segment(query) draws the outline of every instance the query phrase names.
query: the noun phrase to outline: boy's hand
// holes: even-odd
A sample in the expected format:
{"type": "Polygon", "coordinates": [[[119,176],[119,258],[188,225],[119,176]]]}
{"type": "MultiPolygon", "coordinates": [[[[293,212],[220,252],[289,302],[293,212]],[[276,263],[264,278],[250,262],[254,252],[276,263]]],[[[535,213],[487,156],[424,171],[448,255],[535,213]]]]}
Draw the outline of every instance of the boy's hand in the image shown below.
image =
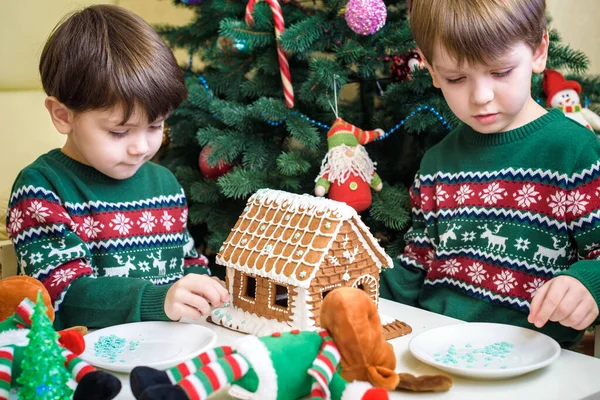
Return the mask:
{"type": "Polygon", "coordinates": [[[558,322],[562,325],[578,330],[583,330],[592,324],[599,315],[598,305],[589,291],[579,280],[569,276],[558,276],[545,283],[535,294],[531,303],[530,312],[528,319],[529,322],[540,328],[546,324],[548,320],[558,322]]]}
{"type": "Polygon", "coordinates": [[[164,310],[168,318],[174,321],[178,321],[184,317],[192,319],[198,319],[209,314],[212,307],[219,307],[224,303],[229,301],[229,294],[220,280],[206,275],[189,274],[174,283],[168,291],[165,299],[164,310]]]}

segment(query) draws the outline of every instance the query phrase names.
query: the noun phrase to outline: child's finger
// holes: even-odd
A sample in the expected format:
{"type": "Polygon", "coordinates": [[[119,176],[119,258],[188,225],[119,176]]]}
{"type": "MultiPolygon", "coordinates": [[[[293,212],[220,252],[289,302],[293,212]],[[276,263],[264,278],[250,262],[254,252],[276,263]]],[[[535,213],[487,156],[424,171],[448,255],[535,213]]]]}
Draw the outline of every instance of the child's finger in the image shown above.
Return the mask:
{"type": "Polygon", "coordinates": [[[573,328],[579,330],[584,329],[588,326],[583,325],[589,316],[592,310],[591,306],[585,302],[580,302],[571,314],[559,321],[561,325],[573,328]],[[584,328],[580,328],[581,325],[584,328]]]}
{"type": "Polygon", "coordinates": [[[220,294],[217,288],[221,286],[217,284],[215,285],[207,284],[202,287],[197,288],[197,295],[201,296],[208,302],[210,306],[214,307],[218,307],[221,305],[220,294]]]}
{"type": "Polygon", "coordinates": [[[528,321],[533,324],[536,317],[542,305],[550,285],[548,281],[547,283],[537,290],[531,302],[530,309],[529,318],[528,316],[528,321]]]}
{"type": "MultiPolygon", "coordinates": [[[[562,299],[560,299],[554,311],[549,318],[550,321],[559,322],[563,321],[568,319],[578,307],[582,301],[583,297],[580,292],[572,288],[568,288],[562,299]]],[[[583,310],[585,313],[588,310],[583,310]]]]}
{"type": "MultiPolygon", "coordinates": [[[[540,328],[545,325],[560,303],[565,294],[567,289],[564,285],[557,285],[555,281],[550,281],[546,284],[548,287],[544,294],[544,296],[539,307],[539,310],[534,314],[531,322],[537,327],[540,328]]],[[[536,294],[535,299],[538,295],[536,294]]]]}

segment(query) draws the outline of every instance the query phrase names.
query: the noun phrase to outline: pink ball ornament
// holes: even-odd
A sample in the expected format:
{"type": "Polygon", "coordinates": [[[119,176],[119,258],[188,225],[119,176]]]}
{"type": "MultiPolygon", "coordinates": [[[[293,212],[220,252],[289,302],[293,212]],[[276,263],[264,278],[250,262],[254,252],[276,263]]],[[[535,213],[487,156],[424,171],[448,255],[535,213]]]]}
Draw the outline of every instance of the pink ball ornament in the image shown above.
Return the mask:
{"type": "Polygon", "coordinates": [[[382,0],[351,0],[346,4],[345,18],[349,27],[355,32],[362,35],[369,35],[373,34],[379,30],[385,25],[387,14],[386,6],[382,0]]]}

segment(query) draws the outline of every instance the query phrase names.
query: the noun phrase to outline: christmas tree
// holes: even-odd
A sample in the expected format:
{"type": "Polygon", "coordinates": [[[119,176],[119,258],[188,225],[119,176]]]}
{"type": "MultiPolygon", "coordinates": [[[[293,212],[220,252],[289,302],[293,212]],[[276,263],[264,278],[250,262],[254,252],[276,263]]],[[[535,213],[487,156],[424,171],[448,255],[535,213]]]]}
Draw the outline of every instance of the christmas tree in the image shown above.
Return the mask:
{"type": "Polygon", "coordinates": [[[59,400],[70,398],[73,392],[68,385],[70,375],[65,366],[65,358],[62,354],[62,350],[57,341],[58,337],[46,312],[46,308],[39,291],[32,319],[32,326],[27,336],[29,343],[24,351],[24,357],[21,364],[22,372],[17,381],[22,387],[18,393],[18,399],[59,400]]]}
{"type": "MultiPolygon", "coordinates": [[[[189,98],[169,119],[172,141],[162,161],[175,171],[186,191],[190,205],[190,228],[197,241],[208,246],[207,253],[214,253],[225,239],[242,211],[246,200],[257,189],[265,187],[299,193],[313,193],[321,162],[327,151],[326,135],[338,112],[341,118],[362,129],[383,128],[385,137],[365,146],[383,182],[382,190],[374,193],[371,207],[361,215],[391,255],[402,248],[402,235],[410,223],[408,189],[425,151],[440,140],[458,123],[414,51],[416,46],[411,36],[405,1],[350,0],[296,1],[233,2],[226,0],[176,0],[174,4],[194,8],[194,19],[185,27],[161,26],[157,28],[173,48],[186,48],[190,54],[190,65],[185,66],[188,76],[189,98]],[[194,54],[200,55],[204,65],[191,65],[194,54]]],[[[600,95],[599,78],[584,78],[589,61],[584,54],[561,44],[557,32],[552,30],[549,67],[568,71],[567,78],[580,81],[589,100],[596,104],[600,95]]],[[[540,76],[534,76],[533,97],[544,103],[540,76]]]]}

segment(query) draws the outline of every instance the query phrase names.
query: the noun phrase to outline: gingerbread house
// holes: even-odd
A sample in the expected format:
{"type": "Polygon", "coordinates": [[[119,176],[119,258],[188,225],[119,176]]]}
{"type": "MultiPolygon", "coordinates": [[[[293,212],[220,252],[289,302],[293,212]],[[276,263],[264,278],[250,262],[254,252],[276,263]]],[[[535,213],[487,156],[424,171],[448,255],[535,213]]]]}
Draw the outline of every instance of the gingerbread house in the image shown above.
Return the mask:
{"type": "Polygon", "coordinates": [[[250,197],[246,207],[217,255],[216,262],[226,267],[226,281],[232,300],[227,306],[213,310],[210,319],[214,322],[232,329],[257,335],[264,335],[279,331],[293,329],[311,329],[318,325],[321,305],[324,298],[331,290],[343,286],[357,287],[367,292],[376,304],[379,298],[379,276],[382,268],[389,268],[393,266],[391,258],[385,253],[355,210],[344,203],[306,195],[298,195],[276,190],[262,189],[250,197]]]}

